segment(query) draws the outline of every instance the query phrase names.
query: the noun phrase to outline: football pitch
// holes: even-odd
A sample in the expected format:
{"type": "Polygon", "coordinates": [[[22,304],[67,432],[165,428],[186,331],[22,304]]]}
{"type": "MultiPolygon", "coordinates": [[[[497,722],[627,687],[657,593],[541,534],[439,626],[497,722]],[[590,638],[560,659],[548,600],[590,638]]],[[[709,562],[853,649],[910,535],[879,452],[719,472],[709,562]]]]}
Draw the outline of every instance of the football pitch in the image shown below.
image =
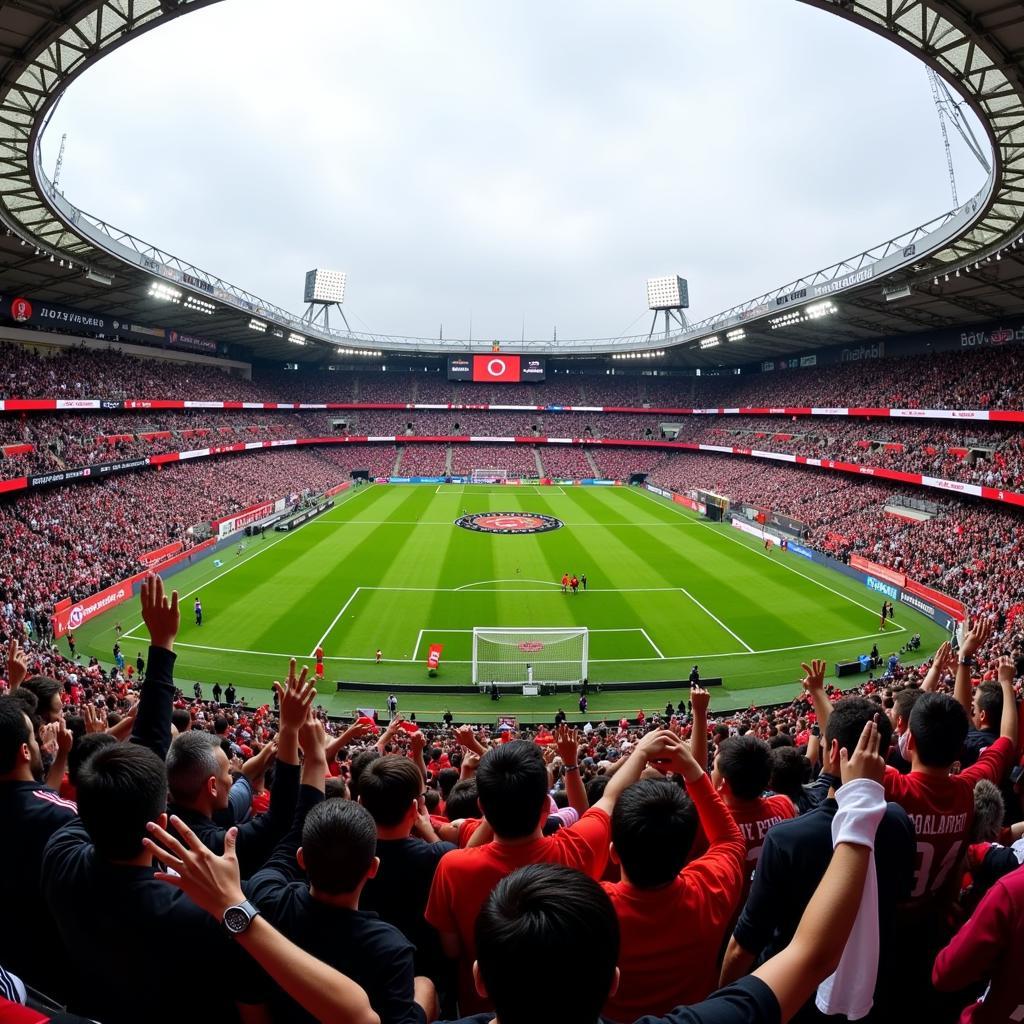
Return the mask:
{"type": "MultiPolygon", "coordinates": [[[[917,631],[922,637],[921,661],[944,638],[941,628],[903,605],[884,635],[878,631],[881,596],[838,573],[777,549],[767,554],[755,539],[640,490],[624,488],[443,485],[371,485],[342,495],[333,509],[294,531],[246,539],[242,553],[233,546],[184,570],[170,579],[181,595],[182,625],[177,644],[176,680],[189,693],[192,681],[234,683],[251,704],[264,702],[291,655],[311,668],[318,645],[326,652],[322,702],[333,714],[384,706],[385,693],[346,690],[346,681],[418,687],[398,693],[401,711],[435,716],[445,709],[483,719],[503,712],[548,717],[557,706],[575,712],[577,696],[526,697],[507,693],[495,705],[471,683],[472,627],[588,627],[591,718],[659,709],[683,696],[690,668],[725,681],[711,696],[714,709],[790,699],[797,692],[801,661],[823,656],[830,666],[869,651],[875,641],[885,658],[917,631]],[[498,534],[465,529],[454,523],[465,514],[535,513],[563,524],[544,533],[498,534]],[[605,683],[679,681],[671,690],[599,691],[605,683]],[[562,572],[588,576],[588,589],[573,595],[561,591],[562,572]],[[444,644],[439,675],[428,679],[425,659],[431,643],[444,644]],[[205,619],[196,627],[191,609],[198,595],[205,619]],[[439,684],[465,687],[458,694],[431,692],[439,684]]],[[[79,650],[109,664],[116,620],[125,628],[122,647],[129,662],[145,647],[146,636],[135,601],[95,620],[78,631],[79,650]]]]}

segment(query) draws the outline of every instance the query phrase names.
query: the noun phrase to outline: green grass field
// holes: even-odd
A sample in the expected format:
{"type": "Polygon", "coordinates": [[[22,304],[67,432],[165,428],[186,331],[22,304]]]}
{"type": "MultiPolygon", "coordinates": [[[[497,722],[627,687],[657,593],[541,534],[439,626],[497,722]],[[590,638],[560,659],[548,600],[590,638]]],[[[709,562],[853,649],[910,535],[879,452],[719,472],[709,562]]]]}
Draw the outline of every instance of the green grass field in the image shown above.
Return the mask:
{"type": "MultiPolygon", "coordinates": [[[[210,557],[172,577],[182,601],[182,627],[176,647],[178,685],[233,681],[248,701],[263,701],[291,655],[310,665],[318,643],[327,655],[323,702],[332,713],[344,714],[355,707],[383,707],[385,694],[335,690],[338,680],[414,684],[423,689],[400,696],[400,710],[492,718],[496,712],[548,717],[558,705],[575,712],[577,698],[505,696],[496,706],[471,685],[471,631],[473,626],[534,627],[583,625],[590,629],[590,682],[685,680],[695,661],[704,677],[722,676],[726,684],[711,699],[716,710],[788,699],[795,694],[800,662],[818,656],[833,664],[868,651],[876,639],[885,657],[919,631],[925,656],[944,638],[940,627],[902,605],[884,637],[877,629],[881,598],[847,577],[778,550],[766,555],[758,541],[642,491],[624,488],[376,485],[342,495],[336,508],[293,532],[247,540],[244,552],[225,548],[218,568],[210,557]],[[563,520],[562,529],[534,535],[488,535],[455,527],[462,512],[537,512],[563,520]],[[465,695],[433,694],[424,663],[430,642],[445,644],[438,683],[465,684],[465,695]],[[560,593],[562,571],[588,575],[589,590],[574,596],[560,593]],[[196,593],[202,598],[204,623],[196,627],[191,608],[196,593]],[[385,661],[374,664],[378,646],[385,661]]],[[[78,631],[79,650],[109,663],[118,620],[127,632],[122,645],[129,660],[146,647],[137,604],[113,610],[78,631]]],[[[590,717],[663,708],[668,697],[678,701],[685,687],[672,689],[593,693],[590,717]]]]}

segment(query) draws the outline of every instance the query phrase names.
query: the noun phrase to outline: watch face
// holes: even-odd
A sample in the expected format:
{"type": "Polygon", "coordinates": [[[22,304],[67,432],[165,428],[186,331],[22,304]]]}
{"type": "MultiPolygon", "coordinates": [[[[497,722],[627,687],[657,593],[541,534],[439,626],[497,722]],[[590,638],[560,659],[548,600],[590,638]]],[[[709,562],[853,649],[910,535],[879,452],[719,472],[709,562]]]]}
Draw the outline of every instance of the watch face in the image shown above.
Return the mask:
{"type": "Polygon", "coordinates": [[[245,931],[249,924],[251,919],[249,914],[242,907],[231,907],[225,913],[223,922],[228,931],[237,934],[245,931]]]}

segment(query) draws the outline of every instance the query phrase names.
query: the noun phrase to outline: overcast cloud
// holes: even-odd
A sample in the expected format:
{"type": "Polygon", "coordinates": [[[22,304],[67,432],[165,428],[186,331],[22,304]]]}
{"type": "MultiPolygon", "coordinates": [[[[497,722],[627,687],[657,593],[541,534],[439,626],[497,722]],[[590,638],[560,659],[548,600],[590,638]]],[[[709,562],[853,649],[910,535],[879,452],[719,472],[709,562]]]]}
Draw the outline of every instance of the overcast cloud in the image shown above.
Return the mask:
{"type": "MultiPolygon", "coordinates": [[[[939,127],[923,66],[907,53],[841,20],[792,0],[567,0],[498,4],[476,1],[227,0],[148,34],[105,59],[67,92],[44,142],[44,163],[51,174],[62,131],[69,133],[61,187],[75,204],[270,301],[299,312],[304,271],[316,266],[349,272],[346,306],[352,328],[397,334],[468,337],[509,339],[543,337],[600,337],[647,331],[644,280],[672,272],[690,279],[691,319],[699,319],[885,240],[952,207],[939,127]]],[[[982,186],[983,173],[954,139],[961,201],[982,186]]]]}

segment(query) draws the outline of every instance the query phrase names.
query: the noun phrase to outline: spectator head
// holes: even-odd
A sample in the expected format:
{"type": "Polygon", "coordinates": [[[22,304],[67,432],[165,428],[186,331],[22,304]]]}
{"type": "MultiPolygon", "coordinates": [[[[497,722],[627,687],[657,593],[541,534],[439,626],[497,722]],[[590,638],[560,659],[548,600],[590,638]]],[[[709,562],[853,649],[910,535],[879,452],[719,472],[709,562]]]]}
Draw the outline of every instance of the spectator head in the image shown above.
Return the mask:
{"type": "Polygon", "coordinates": [[[949,768],[959,756],[968,730],[968,717],[962,706],[952,697],[946,694],[928,692],[922,694],[914,705],[910,718],[910,734],[909,749],[913,760],[926,767],[949,768]]]}
{"type": "Polygon", "coordinates": [[[586,792],[589,806],[596,804],[602,797],[611,777],[606,774],[596,775],[587,782],[586,787],[586,792]]]}
{"type": "Polygon", "coordinates": [[[446,817],[451,821],[469,818],[479,818],[481,813],[479,804],[477,784],[475,778],[459,781],[453,788],[446,803],[446,817]]]}
{"type": "Polygon", "coordinates": [[[367,766],[360,776],[359,801],[368,811],[379,828],[390,829],[400,827],[411,829],[419,809],[419,802],[424,784],[420,770],[410,758],[399,755],[386,755],[375,760],[367,766]]]}
{"type": "Polygon", "coordinates": [[[880,712],[877,704],[863,697],[851,696],[842,699],[835,704],[825,728],[825,742],[832,773],[839,775],[839,751],[844,748],[851,757],[858,744],[866,724],[876,718],[880,742],[880,751],[888,751],[893,729],[888,717],[880,712]]]}
{"type": "Polygon", "coordinates": [[[171,718],[172,724],[179,735],[191,730],[191,716],[187,708],[173,708],[171,718]]]}
{"type": "Polygon", "coordinates": [[[774,792],[785,795],[796,801],[801,794],[803,784],[808,781],[809,769],[809,762],[795,747],[784,745],[771,750],[771,774],[769,786],[774,792]]]}
{"type": "Polygon", "coordinates": [[[488,750],[481,759],[476,775],[480,809],[498,837],[506,839],[525,838],[541,827],[548,808],[548,775],[541,751],[535,743],[517,740],[488,750]]]}
{"type": "Polygon", "coordinates": [[[73,786],[77,787],[81,766],[95,753],[102,748],[118,743],[117,738],[106,732],[87,733],[76,739],[68,755],[67,766],[69,780],[73,786]]]}
{"type": "Polygon", "coordinates": [[[1002,794],[997,786],[988,780],[977,781],[974,790],[974,818],[971,834],[971,841],[976,843],[997,842],[1001,832],[1005,813],[1005,806],[1002,794]]]}
{"type": "Polygon", "coordinates": [[[439,811],[441,803],[441,794],[435,789],[428,789],[424,795],[424,801],[426,810],[428,814],[435,814],[439,811]]]}
{"type": "Polygon", "coordinates": [[[350,770],[349,787],[351,795],[351,799],[356,800],[359,794],[359,784],[361,776],[366,767],[382,756],[377,750],[365,750],[356,755],[352,760],[350,770]]]}
{"type": "Polygon", "coordinates": [[[599,884],[577,871],[553,864],[536,864],[521,868],[499,882],[482,908],[476,922],[477,961],[473,969],[478,994],[492,1001],[502,1024],[532,1024],[537,1018],[537,993],[522,979],[548,976],[552,964],[559,964],[565,978],[588,979],[585,985],[551,985],[544,991],[544,1018],[568,1024],[590,1024],[599,1018],[602,1006],[618,985],[619,924],[611,901],[599,884]]]}
{"type": "Polygon", "coordinates": [[[719,746],[714,762],[712,777],[717,789],[727,787],[732,796],[741,800],[751,800],[760,796],[768,786],[771,773],[771,752],[766,742],[749,733],[742,736],[730,737],[719,746]]]}
{"type": "Polygon", "coordinates": [[[206,732],[190,730],[174,739],[167,754],[167,782],[173,802],[207,815],[227,807],[232,780],[229,761],[217,737],[206,732]]]}
{"type": "Polygon", "coordinates": [[[166,826],[167,783],[164,762],[148,747],[126,743],[102,746],[80,766],[78,775],[77,800],[80,817],[100,857],[114,861],[128,861],[137,858],[143,851],[142,841],[146,834],[146,824],[152,820],[166,826]]]}
{"type": "Polygon", "coordinates": [[[664,780],[644,779],[628,787],[616,803],[612,818],[612,859],[621,865],[630,883],[641,889],[654,889],[668,884],[677,877],[686,862],[696,833],[697,819],[692,803],[677,786],[664,780]]]}
{"type": "Polygon", "coordinates": [[[459,780],[460,775],[459,771],[454,768],[441,769],[438,775],[438,787],[440,792],[441,798],[446,800],[452,789],[459,780]]]}
{"type": "Polygon", "coordinates": [[[7,781],[42,781],[43,764],[32,721],[22,701],[3,696],[0,700],[0,779],[7,781]]]}
{"type": "Polygon", "coordinates": [[[348,785],[344,779],[340,777],[336,777],[325,780],[325,799],[340,799],[345,800],[349,799],[348,785]]]}
{"type": "Polygon", "coordinates": [[[297,853],[298,864],[308,873],[313,895],[326,897],[357,896],[366,880],[376,875],[379,861],[376,855],[377,832],[373,818],[363,806],[352,801],[327,800],[314,807],[307,815],[302,832],[302,845],[297,853]]]}
{"type": "Polygon", "coordinates": [[[727,726],[723,725],[719,725],[714,728],[712,735],[712,742],[717,747],[729,737],[729,730],[727,726]]]}
{"type": "Polygon", "coordinates": [[[972,721],[975,728],[999,731],[1003,705],[1002,688],[997,682],[987,681],[977,687],[974,693],[972,709],[972,721]]]}
{"type": "Polygon", "coordinates": [[[22,687],[36,696],[37,700],[37,714],[43,723],[52,723],[59,720],[63,712],[63,706],[61,698],[62,686],[57,680],[48,677],[38,676],[23,682],[22,687]]]}
{"type": "Polygon", "coordinates": [[[893,699],[893,706],[891,720],[898,733],[902,735],[909,729],[910,716],[915,704],[924,691],[917,687],[906,687],[896,693],[893,699]]]}

